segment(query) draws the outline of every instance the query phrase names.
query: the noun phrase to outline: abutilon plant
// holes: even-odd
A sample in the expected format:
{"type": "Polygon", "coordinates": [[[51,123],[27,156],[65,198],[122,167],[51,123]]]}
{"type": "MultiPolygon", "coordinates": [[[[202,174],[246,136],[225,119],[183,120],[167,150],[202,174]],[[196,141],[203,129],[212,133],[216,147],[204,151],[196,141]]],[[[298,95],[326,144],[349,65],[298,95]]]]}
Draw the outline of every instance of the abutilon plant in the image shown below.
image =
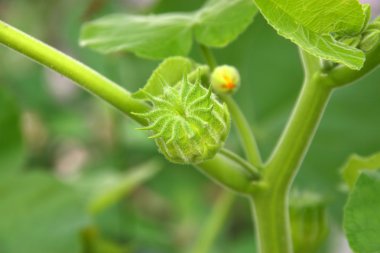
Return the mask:
{"type": "MultiPolygon", "coordinates": [[[[357,0],[312,1],[264,0],[209,0],[199,10],[187,13],[161,14],[145,16],[125,14],[107,16],[84,24],[81,33],[80,44],[105,54],[123,51],[131,52],[142,58],[163,60],[142,90],[136,93],[131,93],[85,65],[5,23],[0,21],[0,43],[5,45],[70,78],[86,89],[117,108],[143,126],[141,130],[149,131],[159,150],[172,163],[192,165],[230,191],[244,196],[250,199],[258,253],[307,253],[315,253],[324,241],[327,233],[324,201],[312,194],[299,194],[303,199],[292,204],[289,197],[293,182],[308,151],[333,92],[362,78],[380,66],[380,39],[379,0],[361,1],[372,5],[372,18],[367,5],[363,5],[357,0]],[[297,101],[280,138],[267,159],[263,161],[254,131],[232,96],[242,82],[237,68],[227,65],[218,66],[211,49],[225,47],[245,31],[257,13],[261,13],[267,22],[282,36],[298,46],[304,73],[304,81],[297,101]],[[235,126],[245,156],[222,148],[229,134],[231,122],[235,126]],[[204,58],[204,64],[180,56],[189,56],[193,43],[198,45],[204,58]],[[161,81],[157,82],[156,75],[161,75],[161,81]],[[194,73],[200,73],[193,82],[194,73]],[[306,236],[311,230],[316,233],[306,236]]],[[[376,205],[380,191],[380,153],[366,158],[352,156],[342,170],[350,196],[344,211],[344,228],[351,247],[356,253],[367,253],[380,252],[380,222],[379,217],[380,205],[376,205]]],[[[212,222],[205,236],[205,243],[201,237],[194,253],[206,253],[219,227],[212,222]]],[[[222,215],[217,211],[216,220],[220,221],[222,215]]],[[[222,211],[232,207],[227,205],[222,211]]]]}

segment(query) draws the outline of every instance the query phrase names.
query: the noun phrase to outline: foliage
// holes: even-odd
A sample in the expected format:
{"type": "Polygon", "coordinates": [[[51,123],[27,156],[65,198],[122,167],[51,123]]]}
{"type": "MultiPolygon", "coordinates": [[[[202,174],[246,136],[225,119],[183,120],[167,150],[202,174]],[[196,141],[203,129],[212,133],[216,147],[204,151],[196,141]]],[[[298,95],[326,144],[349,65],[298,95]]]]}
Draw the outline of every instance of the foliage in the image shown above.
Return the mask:
{"type": "Polygon", "coordinates": [[[380,176],[379,172],[362,172],[359,177],[357,182],[355,185],[345,208],[344,222],[344,226],[350,245],[355,252],[368,253],[377,252],[380,247],[378,237],[380,226],[379,212],[380,206],[378,195],[380,191],[380,176]]]}
{"type": "MultiPolygon", "coordinates": [[[[301,162],[303,166],[294,182],[298,188],[316,191],[331,198],[329,213],[335,220],[327,225],[340,224],[344,199],[337,186],[342,183],[336,169],[352,152],[366,154],[377,152],[379,140],[377,132],[380,126],[378,115],[378,71],[352,86],[345,85],[361,78],[377,66],[379,50],[377,21],[370,21],[369,9],[355,1],[310,1],[300,6],[298,1],[262,0],[206,1],[163,1],[142,11],[136,7],[130,14],[109,15],[125,7],[125,1],[80,3],[78,9],[72,10],[73,1],[56,1],[39,5],[20,0],[5,4],[5,20],[54,44],[57,40],[74,55],[132,91],[142,87],[141,91],[120,94],[118,103],[112,101],[113,90],[93,90],[91,82],[84,86],[131,116],[131,112],[144,113],[151,104],[142,104],[147,92],[155,96],[162,94],[162,76],[173,88],[180,83],[184,72],[194,82],[199,69],[203,85],[207,86],[216,63],[209,47],[227,47],[214,52],[220,62],[236,66],[240,71],[242,87],[235,97],[238,103],[228,96],[219,96],[228,104],[235,127],[226,144],[229,150],[239,151],[237,136],[241,138],[247,160],[238,152],[222,151],[212,159],[197,165],[198,169],[224,186],[249,195],[259,212],[257,223],[276,224],[278,233],[266,234],[266,226],[259,225],[256,244],[264,252],[291,252],[282,215],[272,215],[280,210],[287,212],[285,197],[291,181],[281,182],[289,168],[295,175],[301,162]],[[311,106],[295,109],[293,114],[303,116],[291,118],[289,124],[280,140],[287,139],[287,131],[293,132],[291,145],[280,145],[270,154],[288,115],[302,77],[294,46],[276,35],[274,30],[300,47],[303,59],[310,96],[300,95],[311,106]],[[102,53],[131,52],[142,58],[165,60],[154,70],[156,62],[151,63],[126,54],[97,55],[75,46],[81,17],[97,17],[81,28],[81,44],[102,53]],[[330,93],[329,89],[336,89],[305,161],[303,157],[319,122],[318,108],[324,104],[321,94],[330,93]],[[261,162],[261,154],[251,157],[258,150],[242,129],[251,127],[256,136],[266,164],[261,162]],[[259,17],[250,25],[257,11],[256,5],[274,31],[259,17]],[[262,238],[277,235],[269,240],[279,243],[262,246],[262,238]],[[51,13],[62,13],[62,17],[46,16],[47,10],[51,13]],[[31,8],[35,9],[35,16],[25,19],[31,8]],[[246,121],[238,106],[250,117],[246,121]],[[46,24],[53,24],[54,28],[44,29],[46,24]],[[200,50],[192,46],[193,42],[200,45],[200,50]],[[156,15],[141,15],[153,11],[156,15]]],[[[2,66],[1,78],[5,85],[0,92],[0,105],[7,110],[0,115],[0,162],[1,170],[0,195],[7,194],[0,205],[0,251],[8,252],[77,251],[92,252],[181,252],[193,249],[220,252],[253,252],[249,215],[243,198],[234,203],[229,192],[214,201],[218,188],[191,170],[167,164],[149,185],[140,185],[155,174],[161,165],[154,160],[126,173],[114,168],[135,167],[148,157],[156,155],[155,147],[136,131],[134,123],[122,120],[121,116],[76,91],[67,97],[61,96],[65,91],[51,92],[62,85],[48,88],[44,83],[58,83],[59,78],[49,82],[50,74],[1,47],[0,58],[2,66]],[[66,146],[74,141],[76,147],[68,151],[90,158],[71,171],[62,165],[66,146]],[[25,115],[34,115],[32,122],[38,126],[28,130],[23,142],[19,124],[25,125],[25,115]],[[57,226],[64,229],[49,233],[56,216],[63,217],[57,226]],[[40,203],[29,215],[23,215],[29,208],[27,203],[40,203]],[[40,225],[32,237],[27,223],[40,225]],[[7,235],[10,222],[19,224],[7,235]],[[231,219],[226,223],[226,213],[232,208],[231,219]],[[137,186],[140,190],[125,198],[137,186]],[[26,244],[17,244],[20,237],[26,244]],[[209,220],[204,219],[211,210],[209,220]]],[[[351,246],[357,252],[371,252],[379,248],[370,232],[378,229],[377,222],[368,223],[365,218],[370,217],[376,222],[376,207],[370,209],[378,190],[376,173],[366,171],[378,169],[377,155],[366,157],[351,156],[344,168],[344,178],[353,189],[345,210],[345,230],[351,246]],[[365,231],[362,235],[357,232],[359,228],[365,231]]],[[[317,201],[317,210],[309,206],[313,198],[306,194],[306,209],[291,207],[296,250],[316,250],[323,242],[326,230],[324,207],[317,201]],[[316,213],[322,222],[308,219],[310,213],[316,213]],[[306,231],[316,232],[315,237],[302,238],[306,231]]],[[[79,68],[62,74],[83,83],[75,75],[81,72],[85,77],[88,69],[79,68]]],[[[325,252],[337,252],[326,244],[325,252]]],[[[7,39],[0,30],[0,40],[7,39]]],[[[330,234],[330,241],[334,241],[334,234],[330,234]]],[[[23,53],[27,46],[18,49],[23,53]]],[[[76,160],[69,156],[72,165],[76,160]]]]}
{"type": "Polygon", "coordinates": [[[81,45],[93,48],[103,53],[108,53],[122,51],[130,51],[141,57],[153,59],[162,59],[174,55],[187,55],[191,49],[193,36],[197,42],[205,45],[215,47],[221,47],[225,46],[235,39],[252,21],[253,16],[258,12],[251,0],[210,0],[202,8],[195,12],[191,13],[175,13],[146,16],[126,15],[113,15],[96,20],[84,25],[81,35],[81,45]]]}

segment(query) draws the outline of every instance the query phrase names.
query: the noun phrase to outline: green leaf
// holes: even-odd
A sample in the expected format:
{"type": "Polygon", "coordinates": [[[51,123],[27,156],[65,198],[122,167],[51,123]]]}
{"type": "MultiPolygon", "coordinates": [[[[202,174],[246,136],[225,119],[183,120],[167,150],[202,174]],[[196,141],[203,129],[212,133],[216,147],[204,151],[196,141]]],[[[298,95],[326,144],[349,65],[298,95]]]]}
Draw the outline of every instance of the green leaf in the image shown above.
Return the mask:
{"type": "Polygon", "coordinates": [[[144,98],[144,92],[147,92],[153,95],[158,95],[162,93],[162,79],[166,81],[169,85],[174,85],[182,79],[184,74],[186,74],[195,69],[195,63],[189,59],[184,57],[171,57],[164,60],[154,71],[144,87],[142,91],[138,91],[133,95],[138,98],[144,98]]]}
{"type": "Polygon", "coordinates": [[[350,246],[355,252],[362,253],[376,253],[380,252],[380,242],[379,238],[380,232],[380,197],[379,199],[380,191],[380,172],[368,172],[366,171],[361,173],[357,182],[352,192],[349,197],[347,204],[344,210],[344,227],[350,246]]]}
{"type": "Polygon", "coordinates": [[[49,252],[54,253],[80,253],[80,230],[88,224],[89,220],[85,212],[85,207],[82,200],[75,191],[47,174],[37,173],[29,173],[16,176],[0,178],[0,252],[5,253],[20,253],[24,252],[33,253],[49,252]]]}
{"type": "Polygon", "coordinates": [[[252,21],[257,11],[257,9],[252,1],[230,0],[212,0],[207,2],[203,8],[198,11],[197,16],[198,20],[196,26],[194,27],[195,37],[199,43],[212,47],[224,47],[232,41],[237,38],[240,33],[245,30],[252,21]]]}
{"type": "Polygon", "coordinates": [[[87,202],[90,213],[96,214],[102,211],[106,208],[114,204],[129,193],[156,174],[163,166],[155,160],[152,160],[137,167],[125,173],[119,173],[107,171],[86,176],[73,183],[84,196],[88,198],[87,202]]]}
{"type": "Polygon", "coordinates": [[[365,157],[359,156],[355,154],[349,157],[349,158],[343,167],[342,166],[341,172],[345,181],[351,189],[353,187],[361,171],[366,170],[373,170],[380,169],[380,152],[368,157],[365,157]]]}
{"type": "Polygon", "coordinates": [[[193,34],[198,42],[208,46],[220,47],[225,46],[236,38],[239,34],[243,32],[252,21],[257,10],[251,0],[225,0],[221,1],[211,0],[206,3],[204,7],[195,12],[189,13],[174,13],[144,16],[134,15],[115,15],[107,16],[83,25],[80,40],[80,45],[92,48],[104,54],[122,51],[132,52],[141,57],[152,59],[162,59],[171,56],[184,56],[188,54],[192,46],[193,34]]]}
{"type": "Polygon", "coordinates": [[[338,42],[332,38],[332,34],[337,34],[354,35],[360,32],[364,25],[366,17],[362,7],[357,0],[342,0],[324,1],[322,5],[320,0],[307,1],[300,4],[300,1],[292,0],[255,0],[256,4],[269,23],[277,30],[279,34],[289,39],[295,43],[310,54],[335,62],[344,64],[353,69],[360,69],[363,65],[366,57],[362,51],[338,42]]]}
{"type": "Polygon", "coordinates": [[[21,113],[16,103],[13,98],[6,94],[4,88],[0,88],[0,108],[2,108],[0,115],[0,158],[0,173],[7,172],[11,172],[20,169],[24,161],[24,152],[22,136],[21,129],[21,113]]]}
{"type": "Polygon", "coordinates": [[[134,97],[139,98],[145,98],[145,93],[147,92],[153,95],[157,96],[163,93],[163,86],[162,81],[166,82],[172,86],[176,85],[180,81],[181,81],[184,75],[188,75],[188,77],[191,81],[195,80],[199,70],[201,76],[207,74],[209,70],[209,67],[197,65],[194,61],[184,57],[171,57],[164,60],[154,71],[145,86],[140,90],[133,94],[134,97]]]}
{"type": "Polygon", "coordinates": [[[172,55],[184,55],[188,54],[192,43],[191,20],[191,16],[183,14],[165,14],[161,15],[142,16],[128,15],[113,15],[104,17],[84,25],[81,33],[80,46],[88,46],[102,53],[111,53],[121,51],[130,51],[141,57],[156,59],[160,59],[172,55]]]}

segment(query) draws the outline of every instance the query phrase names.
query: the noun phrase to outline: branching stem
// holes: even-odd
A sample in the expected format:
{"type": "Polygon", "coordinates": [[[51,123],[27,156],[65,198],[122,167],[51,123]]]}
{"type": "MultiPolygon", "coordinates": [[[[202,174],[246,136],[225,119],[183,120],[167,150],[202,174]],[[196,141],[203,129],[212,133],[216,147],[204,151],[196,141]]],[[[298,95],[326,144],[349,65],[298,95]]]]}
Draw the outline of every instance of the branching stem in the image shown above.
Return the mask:
{"type": "Polygon", "coordinates": [[[220,153],[234,161],[239,164],[244,168],[246,169],[248,173],[252,176],[252,180],[259,180],[260,178],[260,173],[257,168],[256,168],[251,164],[247,161],[245,160],[235,153],[227,149],[222,149],[221,148],[220,153]]]}

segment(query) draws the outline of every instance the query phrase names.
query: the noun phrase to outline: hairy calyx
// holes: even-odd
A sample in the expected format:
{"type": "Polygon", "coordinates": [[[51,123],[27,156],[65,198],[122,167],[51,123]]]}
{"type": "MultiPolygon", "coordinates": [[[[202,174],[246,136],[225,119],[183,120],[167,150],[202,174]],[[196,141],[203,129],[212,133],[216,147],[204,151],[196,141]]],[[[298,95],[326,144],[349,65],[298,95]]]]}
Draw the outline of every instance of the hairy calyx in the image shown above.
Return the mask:
{"type": "Polygon", "coordinates": [[[154,139],[161,153],[171,162],[185,164],[195,164],[200,163],[215,156],[215,155],[223,145],[225,140],[228,135],[230,127],[230,116],[226,105],[220,103],[212,92],[201,85],[199,77],[195,83],[191,83],[185,76],[180,83],[173,87],[162,80],[163,92],[160,96],[154,96],[147,92],[144,93],[153,106],[151,111],[138,115],[147,119],[149,123],[148,127],[139,128],[142,130],[149,130],[154,133],[149,137],[154,139]]]}

